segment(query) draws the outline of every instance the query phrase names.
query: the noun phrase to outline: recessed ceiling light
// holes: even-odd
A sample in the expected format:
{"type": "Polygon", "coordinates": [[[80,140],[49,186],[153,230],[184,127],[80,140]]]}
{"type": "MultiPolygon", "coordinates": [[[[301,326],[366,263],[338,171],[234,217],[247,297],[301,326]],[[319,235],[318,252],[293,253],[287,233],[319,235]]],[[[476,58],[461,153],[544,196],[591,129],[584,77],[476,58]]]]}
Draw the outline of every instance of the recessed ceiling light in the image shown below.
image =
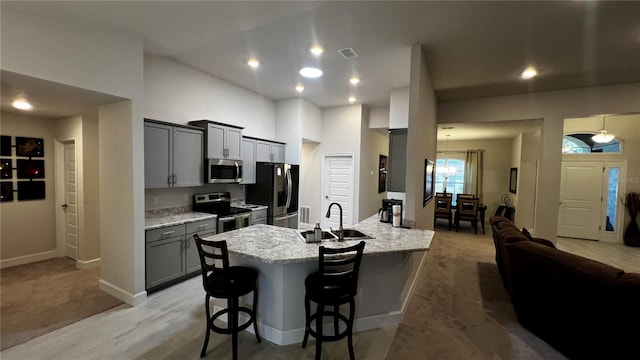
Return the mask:
{"type": "Polygon", "coordinates": [[[299,71],[300,75],[301,75],[308,78],[317,78],[323,75],[323,73],[320,69],[311,67],[306,67],[304,68],[303,68],[299,71]]]}
{"type": "Polygon", "coordinates": [[[324,48],[321,46],[319,45],[315,45],[310,48],[310,52],[314,55],[317,56],[321,55],[324,51],[324,48]]]}
{"type": "Polygon", "coordinates": [[[299,84],[295,86],[295,90],[300,93],[304,91],[304,86],[300,84],[299,84]]]}
{"type": "Polygon", "coordinates": [[[352,103],[356,102],[357,100],[357,98],[353,96],[349,96],[348,99],[349,102],[352,103]]]}
{"type": "Polygon", "coordinates": [[[533,67],[530,66],[522,72],[521,77],[521,78],[526,79],[530,79],[536,76],[537,74],[537,70],[533,67]]]}
{"type": "Polygon", "coordinates": [[[352,85],[357,85],[360,81],[360,79],[356,77],[353,77],[349,80],[352,85]]]}
{"type": "Polygon", "coordinates": [[[23,110],[32,110],[33,107],[32,106],[24,97],[21,97],[17,98],[13,101],[12,106],[15,108],[23,110]]]}
{"type": "Polygon", "coordinates": [[[251,59],[249,59],[247,63],[251,68],[258,68],[260,64],[258,60],[253,58],[251,59]]]}

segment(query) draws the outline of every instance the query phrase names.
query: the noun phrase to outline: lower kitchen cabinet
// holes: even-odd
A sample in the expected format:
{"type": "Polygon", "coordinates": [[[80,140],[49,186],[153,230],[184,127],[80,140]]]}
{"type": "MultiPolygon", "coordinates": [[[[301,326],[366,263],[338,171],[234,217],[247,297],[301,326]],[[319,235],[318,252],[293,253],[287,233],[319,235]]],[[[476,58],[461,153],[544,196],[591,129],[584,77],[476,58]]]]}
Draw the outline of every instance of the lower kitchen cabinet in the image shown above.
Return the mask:
{"type": "Polygon", "coordinates": [[[256,209],[252,210],[252,219],[251,223],[252,225],[263,224],[267,224],[267,208],[262,208],[260,209],[256,209]]]}
{"type": "Polygon", "coordinates": [[[146,291],[155,291],[200,273],[200,261],[193,235],[197,233],[201,237],[215,235],[217,219],[210,219],[179,225],[175,225],[146,231],[146,259],[145,263],[146,277],[146,291]]]}

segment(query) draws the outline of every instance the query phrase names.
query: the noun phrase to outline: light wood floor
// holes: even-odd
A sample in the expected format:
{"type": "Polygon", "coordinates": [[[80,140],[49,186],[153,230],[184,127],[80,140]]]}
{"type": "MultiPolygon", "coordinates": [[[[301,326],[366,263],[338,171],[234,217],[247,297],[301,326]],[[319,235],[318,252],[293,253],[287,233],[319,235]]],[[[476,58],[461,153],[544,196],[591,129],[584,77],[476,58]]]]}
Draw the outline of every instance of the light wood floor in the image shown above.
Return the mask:
{"type": "MultiPolygon", "coordinates": [[[[0,356],[3,360],[20,359],[134,359],[198,359],[205,331],[203,302],[204,298],[200,277],[194,278],[149,296],[145,303],[137,307],[121,306],[78,322],[2,352],[0,356]]],[[[640,249],[618,245],[571,239],[558,239],[558,248],[617,266],[627,271],[640,272],[640,249]]],[[[240,359],[313,359],[315,343],[312,339],[305,350],[297,344],[281,347],[265,341],[258,345],[252,334],[245,332],[239,338],[240,359]]],[[[385,359],[398,327],[394,326],[355,334],[355,351],[359,359],[385,359]]],[[[212,334],[206,359],[231,359],[230,336],[212,334]]],[[[346,340],[323,345],[323,359],[348,359],[346,340]]],[[[416,358],[423,358],[424,354],[416,354],[416,358]]]]}

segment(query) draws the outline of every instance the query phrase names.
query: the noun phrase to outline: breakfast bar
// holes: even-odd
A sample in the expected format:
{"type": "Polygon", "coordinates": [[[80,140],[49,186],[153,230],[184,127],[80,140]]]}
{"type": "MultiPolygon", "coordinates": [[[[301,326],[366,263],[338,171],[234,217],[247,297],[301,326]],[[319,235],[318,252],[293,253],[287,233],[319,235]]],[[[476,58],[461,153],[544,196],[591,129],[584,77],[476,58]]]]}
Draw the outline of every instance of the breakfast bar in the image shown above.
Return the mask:
{"type": "MultiPolygon", "coordinates": [[[[206,237],[207,240],[227,240],[231,265],[244,265],[259,269],[259,288],[258,323],[262,337],[280,346],[301,342],[304,334],[304,278],[318,268],[318,246],[337,247],[351,246],[360,240],[330,241],[307,243],[297,230],[267,225],[255,225],[237,230],[206,237]]],[[[380,223],[378,217],[374,215],[349,228],[359,230],[368,236],[360,269],[358,293],[356,299],[356,318],[354,330],[361,331],[398,324],[401,320],[425,254],[434,236],[434,231],[399,228],[393,228],[389,223],[380,223]]],[[[242,301],[249,303],[253,300],[250,296],[242,301]]]]}

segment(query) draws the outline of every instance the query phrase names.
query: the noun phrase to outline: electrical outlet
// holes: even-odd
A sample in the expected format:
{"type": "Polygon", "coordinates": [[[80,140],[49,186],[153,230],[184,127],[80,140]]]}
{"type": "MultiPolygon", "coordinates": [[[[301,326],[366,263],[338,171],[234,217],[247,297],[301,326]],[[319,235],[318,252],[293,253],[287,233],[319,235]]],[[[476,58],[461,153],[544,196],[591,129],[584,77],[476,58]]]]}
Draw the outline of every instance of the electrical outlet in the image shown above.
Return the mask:
{"type": "Polygon", "coordinates": [[[184,201],[187,201],[188,203],[190,196],[190,194],[188,193],[184,193],[184,201]]]}
{"type": "Polygon", "coordinates": [[[158,203],[159,205],[159,197],[158,195],[154,195],[153,198],[153,204],[157,205],[158,203]]]}

